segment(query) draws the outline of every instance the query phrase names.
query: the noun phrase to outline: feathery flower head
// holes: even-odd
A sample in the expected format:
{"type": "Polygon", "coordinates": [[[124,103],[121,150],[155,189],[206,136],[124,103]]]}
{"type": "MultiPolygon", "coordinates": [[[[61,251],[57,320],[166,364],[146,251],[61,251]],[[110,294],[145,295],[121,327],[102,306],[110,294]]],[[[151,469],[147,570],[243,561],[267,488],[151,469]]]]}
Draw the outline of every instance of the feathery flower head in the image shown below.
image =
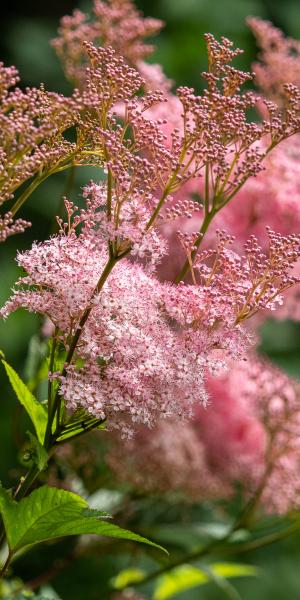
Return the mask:
{"type": "MultiPolygon", "coordinates": [[[[270,294],[276,284],[264,276],[271,263],[262,260],[256,245],[249,244],[247,251],[252,262],[249,268],[224,248],[230,239],[220,232],[220,247],[213,266],[208,265],[212,254],[202,255],[197,268],[201,277],[198,285],[177,285],[160,282],[142,266],[124,259],[117,263],[100,293],[94,293],[107,260],[107,242],[111,239],[121,247],[124,243],[133,248],[133,253],[145,259],[152,252],[155,262],[159,257],[159,238],[153,229],[146,245],[148,230],[138,227],[131,239],[125,238],[134,227],[130,210],[128,223],[120,221],[120,231],[112,233],[111,222],[103,209],[103,194],[106,187],[90,186],[85,193],[87,200],[86,208],[78,212],[71,202],[67,202],[68,223],[60,222],[61,232],[44,243],[36,244],[29,251],[18,254],[18,263],[28,274],[19,280],[20,289],[15,292],[2,310],[2,315],[6,315],[20,307],[48,316],[59,331],[59,342],[67,351],[87,307],[91,311],[81,333],[76,355],[84,363],[79,367],[76,361],[67,366],[61,381],[60,390],[70,411],[80,405],[98,418],[107,418],[111,426],[120,427],[126,433],[130,427],[130,421],[152,425],[159,415],[181,417],[190,416],[195,401],[206,403],[205,373],[219,371],[229,359],[243,358],[251,341],[247,332],[239,323],[260,307],[270,303],[270,294]],[[257,271],[257,290],[250,301],[248,278],[254,277],[257,271]],[[263,273],[265,287],[258,288],[263,273]]],[[[282,260],[280,252],[289,249],[297,241],[281,239],[272,238],[272,266],[278,281],[282,277],[280,269],[286,269],[295,256],[292,251],[282,260]]]]}
{"type": "Polygon", "coordinates": [[[151,430],[139,428],[135,436],[126,445],[126,453],[118,438],[114,437],[107,455],[107,461],[119,479],[128,482],[136,488],[161,494],[176,493],[188,501],[225,500],[234,494],[236,483],[244,490],[246,498],[256,497],[256,505],[268,512],[284,514],[300,506],[300,448],[299,439],[300,417],[300,391],[299,382],[294,381],[268,362],[253,358],[249,361],[238,364],[218,378],[209,377],[207,384],[211,405],[206,408],[196,405],[194,419],[187,423],[162,421],[151,430]]]}
{"type": "Polygon", "coordinates": [[[209,464],[205,446],[201,441],[201,437],[197,431],[194,421],[180,423],[166,420],[158,422],[153,429],[139,427],[134,436],[126,442],[121,444],[117,436],[112,436],[106,457],[106,461],[119,481],[129,484],[136,489],[156,494],[171,495],[189,501],[205,501],[226,498],[232,494],[232,489],[230,485],[214,474],[209,464]]]}
{"type": "Polygon", "coordinates": [[[300,416],[300,389],[299,382],[294,381],[278,369],[266,361],[256,359],[243,364],[240,368],[235,368],[217,382],[211,381],[209,387],[214,408],[209,416],[209,411],[201,411],[205,414],[204,429],[208,453],[214,454],[216,462],[221,469],[235,460],[239,464],[240,473],[239,478],[247,491],[249,482],[260,490],[260,501],[267,512],[285,513],[299,507],[300,497],[300,472],[299,467],[300,449],[299,438],[300,416]],[[218,420],[217,412],[221,409],[219,422],[224,421],[224,434],[227,429],[226,422],[226,414],[234,414],[234,411],[226,411],[224,400],[224,392],[237,404],[241,404],[246,416],[255,419],[264,432],[260,445],[255,442],[258,450],[256,458],[243,467],[243,461],[237,460],[237,454],[233,445],[230,449],[230,435],[228,436],[229,444],[227,448],[228,454],[226,459],[226,446],[221,448],[218,442],[220,435],[210,435],[214,430],[211,420],[218,420]],[[264,451],[261,455],[263,438],[264,436],[264,451]]]}
{"type": "MultiPolygon", "coordinates": [[[[153,45],[146,43],[145,39],[158,33],[163,25],[162,21],[152,18],[146,18],[136,8],[131,0],[94,0],[93,9],[93,20],[88,15],[78,10],[74,11],[72,16],[65,16],[61,20],[58,36],[52,43],[63,65],[67,78],[74,82],[77,86],[83,87],[86,77],[85,68],[87,64],[85,54],[83,50],[83,42],[92,43],[96,46],[110,46],[130,64],[142,70],[147,67],[143,60],[154,51],[153,45]]],[[[157,78],[157,71],[153,73],[148,69],[147,73],[149,81],[157,78]]]]}
{"type": "Polygon", "coordinates": [[[248,17],[247,22],[256,39],[256,41],[260,49],[259,62],[255,62],[253,66],[256,82],[266,97],[275,101],[281,104],[285,84],[288,83],[298,86],[300,85],[300,76],[299,72],[300,62],[300,42],[289,37],[285,37],[282,31],[270,22],[256,17],[248,17]]]}

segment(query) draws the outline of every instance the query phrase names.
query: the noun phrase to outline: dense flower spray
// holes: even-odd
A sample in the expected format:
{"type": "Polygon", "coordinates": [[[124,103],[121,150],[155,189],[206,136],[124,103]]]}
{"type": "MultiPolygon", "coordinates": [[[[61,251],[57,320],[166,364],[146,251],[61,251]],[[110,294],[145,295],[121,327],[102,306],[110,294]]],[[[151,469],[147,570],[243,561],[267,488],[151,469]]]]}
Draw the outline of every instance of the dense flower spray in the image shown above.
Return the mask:
{"type": "MultiPolygon", "coordinates": [[[[180,87],[174,99],[162,74],[152,70],[152,85],[148,84],[151,68],[142,61],[151,49],[141,41],[160,27],[161,23],[141,17],[129,0],[111,0],[111,2],[95,2],[96,20],[85,25],[85,17],[79,12],[63,21],[60,38],[54,44],[67,63],[67,71],[79,69],[80,91],[76,89],[70,98],[36,89],[8,91],[17,81],[16,70],[2,67],[2,111],[4,148],[3,161],[3,199],[10,199],[23,182],[29,182],[28,186],[20,195],[0,226],[9,231],[8,223],[36,187],[50,175],[73,166],[96,165],[108,170],[108,175],[124,183],[127,177],[127,192],[141,193],[141,188],[136,186],[137,168],[141,179],[142,164],[145,175],[143,196],[153,194],[161,198],[149,224],[149,228],[161,209],[184,184],[204,174],[205,182],[204,217],[200,233],[205,232],[216,213],[227,204],[244,185],[248,179],[261,171],[263,160],[276,145],[299,130],[299,92],[295,86],[287,85],[284,91],[285,99],[282,107],[276,108],[270,102],[266,102],[267,118],[260,123],[247,121],[247,111],[256,104],[256,96],[250,92],[240,94],[240,86],[252,77],[234,68],[229,64],[241,51],[225,38],[219,43],[209,33],[205,36],[208,52],[209,71],[202,74],[207,83],[207,90],[199,97],[192,88],[180,87]],[[174,127],[174,116],[169,120],[163,107],[165,102],[178,110],[178,124],[174,127]],[[125,22],[123,17],[126,11],[125,35],[120,38],[117,25],[125,22]],[[75,132],[75,142],[69,142],[67,133],[72,128],[75,132]],[[20,141],[20,133],[23,147],[21,157],[16,148],[20,141]],[[164,116],[159,118],[159,105],[164,116]],[[92,43],[102,43],[103,47],[97,47],[92,43]]],[[[15,228],[9,228],[12,233],[20,230],[24,223],[19,221],[15,228]]],[[[200,245],[201,235],[195,245],[200,245]]],[[[186,263],[182,277],[187,270],[186,263]]]]}
{"type": "MultiPolygon", "coordinates": [[[[180,106],[179,127],[170,126],[167,119],[160,117],[157,108],[169,101],[161,91],[147,91],[137,96],[145,82],[139,73],[111,46],[95,47],[90,40],[82,43],[87,62],[82,90],[75,90],[65,110],[76,125],[77,139],[64,156],[65,141],[59,144],[59,161],[71,152],[73,164],[97,164],[107,175],[106,182],[89,185],[84,192],[86,207],[80,211],[67,200],[68,223],[59,219],[60,231],[58,235],[20,255],[18,261],[28,275],[19,282],[28,287],[15,292],[2,311],[3,316],[21,306],[48,316],[55,327],[54,342],[57,353],[65,351],[65,363],[60,373],[55,370],[55,351],[50,370],[50,399],[59,427],[62,396],[70,412],[82,407],[93,416],[127,432],[132,420],[152,425],[158,416],[189,416],[194,401],[207,402],[204,382],[207,371],[215,372],[228,360],[243,357],[249,344],[249,336],[240,324],[262,308],[274,309],[282,300],[281,294],[298,280],[290,274],[299,254],[299,237],[295,235],[284,237],[269,230],[270,248],[265,256],[254,236],[245,244],[245,256],[239,256],[230,249],[233,239],[221,230],[216,250],[196,252],[211,221],[251,177],[261,171],[263,160],[278,143],[298,131],[300,123],[298,115],[299,91],[295,88],[287,87],[285,113],[270,111],[270,119],[259,123],[247,121],[247,110],[255,105],[255,97],[251,92],[240,94],[240,86],[252,76],[228,65],[240,52],[224,37],[220,43],[207,33],[209,71],[203,74],[208,86],[203,95],[196,95],[193,89],[185,87],[177,89],[176,105],[180,106]],[[204,215],[200,231],[188,235],[179,231],[178,238],[188,257],[176,284],[161,283],[155,275],[155,267],[166,253],[167,245],[159,230],[170,220],[174,221],[199,207],[195,202],[174,202],[173,195],[203,173],[205,181],[204,215]],[[177,284],[191,270],[194,285],[177,284]]],[[[60,97],[54,96],[55,102],[64,103],[60,97]]],[[[107,5],[99,3],[102,12],[107,5]]]]}
{"type": "MultiPolygon", "coordinates": [[[[274,231],[286,235],[300,230],[299,193],[300,186],[299,169],[299,136],[295,135],[277,146],[265,157],[263,169],[254,177],[250,177],[229,202],[213,218],[205,235],[205,239],[198,242],[207,247],[215,245],[216,228],[224,228],[235,237],[234,247],[238,252],[250,234],[256,235],[264,252],[268,247],[267,227],[271,227],[274,231]]],[[[204,201],[207,191],[203,178],[195,178],[182,187],[176,195],[161,231],[166,238],[172,251],[168,257],[164,257],[160,270],[160,276],[164,279],[174,279],[177,275],[185,255],[184,249],[177,235],[178,227],[187,234],[201,229],[205,220],[205,212],[204,201]],[[186,206],[186,213],[177,214],[177,222],[171,219],[176,215],[176,207],[181,204],[186,206]]],[[[285,90],[289,88],[289,82],[297,83],[295,66],[294,76],[284,67],[287,54],[291,57],[291,62],[299,60],[291,47],[297,43],[292,40],[286,40],[281,32],[274,30],[281,40],[281,44],[272,46],[272,30],[271,25],[252,18],[249,23],[254,30],[261,28],[263,33],[266,26],[271,38],[259,36],[263,48],[268,47],[268,56],[275,53],[277,69],[271,70],[271,60],[264,60],[262,53],[263,67],[266,77],[270,68],[270,78],[281,75],[276,88],[277,92],[272,95],[270,90],[262,85],[262,92],[267,93],[269,98],[264,102],[258,99],[258,107],[266,117],[266,107],[273,112],[278,110],[275,103],[270,102],[272,97],[280,107],[284,101],[285,90]]],[[[289,299],[284,308],[276,314],[280,317],[287,316],[298,319],[299,311],[297,307],[299,298],[297,288],[293,288],[289,294],[289,299]]],[[[172,110],[174,123],[180,124],[179,108],[174,105],[172,110]]],[[[265,140],[261,140],[256,147],[262,152],[266,151],[265,140]]],[[[295,264],[295,275],[300,268],[295,264]]],[[[260,84],[260,78],[256,77],[256,83],[260,84]]]]}
{"type": "MultiPolygon", "coordinates": [[[[127,420],[139,421],[152,425],[158,415],[183,417],[191,415],[191,407],[195,400],[206,403],[204,384],[205,372],[219,369],[224,359],[236,358],[244,354],[249,344],[248,334],[239,324],[262,306],[273,304],[283,288],[292,283],[286,275],[282,278],[281,267],[286,272],[299,244],[298,238],[275,241],[275,247],[271,250],[273,275],[271,271],[271,263],[261,263],[255,243],[250,241],[247,251],[251,262],[251,273],[239,258],[225,249],[227,236],[220,234],[220,249],[212,268],[202,262],[195,266],[202,275],[198,286],[175,285],[160,283],[155,276],[147,272],[147,266],[109,258],[106,241],[110,239],[110,228],[104,211],[100,210],[103,202],[103,187],[92,186],[85,194],[92,192],[92,199],[88,200],[86,209],[77,214],[71,203],[67,203],[69,219],[67,224],[61,223],[61,232],[45,243],[33,245],[32,249],[19,255],[18,262],[28,274],[19,281],[23,289],[15,292],[1,312],[4,316],[21,306],[48,316],[56,328],[56,341],[69,352],[77,335],[79,342],[76,348],[76,356],[81,362],[69,360],[60,377],[60,390],[70,411],[82,406],[99,419],[107,419],[111,425],[126,428],[127,420]],[[105,284],[107,271],[113,270],[105,284]]],[[[129,230],[126,226],[126,239],[118,232],[118,247],[132,245],[133,255],[145,257],[150,252],[150,262],[159,259],[158,238],[152,234],[147,244],[142,237],[140,246],[134,237],[128,239],[129,230]]]]}
{"type": "MultiPolygon", "coordinates": [[[[0,205],[12,199],[17,189],[25,182],[36,176],[40,181],[53,170],[64,168],[65,160],[74,150],[74,146],[63,137],[63,132],[74,124],[74,103],[58,94],[46,92],[43,88],[39,89],[31,88],[23,91],[15,86],[18,81],[18,73],[14,67],[5,67],[1,62],[0,67],[0,121],[1,125],[0,144],[0,188],[1,196],[0,205]]],[[[9,234],[20,232],[28,225],[24,220],[18,220],[13,223],[13,217],[19,206],[15,206],[0,218],[0,237],[3,242],[9,234]]]]}
{"type": "Polygon", "coordinates": [[[4,316],[21,306],[48,316],[54,325],[56,342],[67,351],[67,361],[61,374],[56,375],[60,383],[59,392],[71,412],[82,406],[98,419],[108,419],[109,425],[127,430],[131,420],[152,425],[159,416],[190,417],[194,401],[206,404],[205,373],[218,371],[226,359],[243,357],[249,346],[249,335],[239,324],[262,308],[274,308],[281,299],[281,293],[297,281],[288,274],[299,254],[300,238],[296,236],[282,237],[270,232],[270,253],[267,259],[253,238],[245,245],[245,257],[241,258],[227,248],[233,240],[221,231],[217,251],[199,253],[193,268],[199,280],[195,285],[161,283],[151,271],[163,252],[164,246],[153,228],[148,232],[146,219],[143,232],[139,220],[132,222],[132,214],[126,210],[118,230],[114,229],[103,208],[103,195],[107,196],[107,187],[93,185],[86,189],[87,207],[78,213],[72,203],[67,202],[68,223],[60,222],[60,233],[44,243],[33,245],[32,249],[19,255],[18,262],[28,274],[19,281],[23,289],[15,292],[2,310],[4,316]],[[131,247],[133,257],[147,259],[152,267],[147,273],[147,263],[143,266],[123,258],[131,247]],[[109,252],[119,252],[116,257],[109,252]]]}
{"type": "MultiPolygon", "coordinates": [[[[57,216],[58,233],[18,254],[17,261],[23,272],[0,314],[4,319],[21,307],[47,319],[49,353],[38,374],[48,370],[47,402],[40,404],[1,354],[1,360],[19,399],[29,413],[36,435],[29,433],[30,468],[13,491],[1,489],[0,541],[7,539],[7,557],[0,571],[1,579],[20,545],[12,546],[11,526],[7,514],[33,514],[49,506],[50,519],[44,514],[42,527],[33,527],[38,536],[55,527],[57,490],[46,486],[33,492],[19,505],[58,447],[95,429],[114,430],[107,461],[119,479],[147,492],[198,502],[230,500],[238,487],[245,502],[240,517],[221,541],[226,545],[234,530],[246,525],[260,510],[283,514],[299,508],[300,492],[300,385],[253,354],[254,337],[245,323],[260,312],[277,310],[295,287],[300,254],[299,211],[296,200],[299,184],[300,91],[298,86],[299,45],[259,20],[249,20],[263,48],[257,81],[267,98],[241,89],[253,76],[230,65],[241,52],[226,38],[205,34],[208,63],[203,94],[183,85],[174,93],[160,66],[145,62],[153,47],[144,40],[159,31],[162,22],[142,17],[130,0],[95,0],[92,19],[79,11],[62,20],[58,38],[53,42],[67,75],[77,86],[69,98],[41,88],[18,89],[18,71],[0,64],[0,200],[9,204],[0,217],[0,242],[30,225],[15,215],[27,199],[47,177],[65,169],[93,165],[99,168],[99,180],[84,187],[81,209],[65,198],[66,218],[57,216]],[[257,107],[259,118],[251,121],[248,114],[257,107]],[[277,75],[278,65],[284,65],[285,76],[277,75]],[[48,501],[36,505],[39,494],[48,501]]],[[[66,535],[87,531],[146,541],[106,522],[102,513],[91,511],[80,497],[63,491],[79,529],[74,530],[74,519],[62,523],[66,535]]],[[[214,543],[188,555],[188,561],[214,549],[214,543]]],[[[40,542],[31,527],[21,540],[40,542]]],[[[179,564],[175,561],[144,580],[149,580],[179,564]]],[[[139,598],[130,591],[120,597],[139,598]]],[[[79,458],[83,466],[87,454],[79,458]]]]}
{"type": "Polygon", "coordinates": [[[206,409],[197,407],[195,419],[185,424],[162,422],[152,431],[141,429],[133,439],[128,442],[126,454],[116,437],[107,458],[113,470],[122,481],[128,481],[135,487],[157,493],[175,493],[189,501],[210,500],[214,498],[225,499],[233,495],[236,483],[243,489],[246,497],[254,499],[257,506],[261,505],[266,512],[285,513],[299,507],[300,496],[299,443],[300,390],[298,382],[292,380],[267,362],[252,358],[249,362],[238,364],[226,374],[218,378],[210,378],[207,385],[213,405],[206,409]]]}
{"type": "MultiPolygon", "coordinates": [[[[295,136],[276,148],[265,161],[265,169],[254,179],[250,179],[232,202],[219,216],[220,223],[231,231],[238,239],[243,240],[252,232],[259,237],[261,243],[265,243],[264,227],[268,225],[280,233],[287,234],[300,229],[299,194],[300,187],[299,154],[300,150],[299,135],[295,136]]],[[[261,50],[259,57],[260,61],[253,65],[255,73],[255,82],[267,99],[275,101],[274,108],[282,104],[287,84],[297,84],[299,80],[299,42],[285,37],[281,31],[268,22],[255,18],[249,18],[247,21],[255,35],[261,50]]],[[[266,103],[272,106],[271,102],[266,103]]]]}

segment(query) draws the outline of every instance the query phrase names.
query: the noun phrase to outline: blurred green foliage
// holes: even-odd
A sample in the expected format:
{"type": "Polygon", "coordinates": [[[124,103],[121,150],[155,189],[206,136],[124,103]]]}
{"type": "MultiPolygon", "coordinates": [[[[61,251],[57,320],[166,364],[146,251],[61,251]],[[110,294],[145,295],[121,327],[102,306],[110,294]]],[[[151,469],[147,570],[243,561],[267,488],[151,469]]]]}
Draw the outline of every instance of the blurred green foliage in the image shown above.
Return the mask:
{"type": "MultiPolygon", "coordinates": [[[[167,74],[177,85],[186,84],[199,88],[201,84],[199,73],[207,67],[202,34],[207,31],[230,38],[246,52],[237,62],[242,68],[249,69],[256,52],[255,43],[244,22],[248,15],[257,15],[271,20],[291,36],[300,38],[300,0],[183,0],[138,0],[137,4],[146,14],[166,20],[166,27],[155,41],[158,47],[151,60],[162,63],[167,74]]],[[[42,81],[48,89],[69,93],[70,87],[63,77],[63,72],[48,41],[56,34],[59,13],[70,12],[72,2],[56,2],[52,5],[27,0],[18,7],[5,6],[0,28],[2,60],[19,68],[23,85],[38,85],[42,81]]],[[[118,549],[99,546],[78,557],[74,551],[74,542],[67,540],[59,544],[42,547],[21,558],[16,565],[16,574],[26,581],[52,568],[55,575],[53,586],[62,600],[104,600],[110,597],[109,581],[122,569],[149,566],[155,566],[151,556],[142,559],[119,553],[118,549]],[[59,569],[60,559],[65,568],[59,569]]],[[[300,535],[273,546],[235,558],[260,567],[261,572],[259,578],[237,580],[235,586],[244,600],[298,600],[300,596],[300,535]]],[[[48,236],[66,186],[66,174],[54,176],[45,182],[32,197],[20,216],[33,221],[33,226],[22,235],[11,238],[0,250],[1,285],[0,290],[0,303],[4,302],[18,275],[18,270],[14,260],[17,250],[28,248],[34,240],[41,240],[48,236]]],[[[1,373],[0,476],[5,484],[13,484],[19,468],[18,456],[25,437],[24,417],[19,411],[2,369],[1,373]]],[[[292,375],[300,377],[300,324],[271,321],[263,327],[261,350],[292,375]]],[[[0,346],[19,373],[23,376],[29,342],[41,326],[39,317],[20,311],[10,317],[6,323],[0,323],[0,346]]],[[[203,509],[174,508],[148,502],[144,508],[144,515],[140,521],[144,533],[166,543],[160,535],[168,527],[176,547],[176,524],[200,522],[203,517],[203,509]]],[[[218,600],[225,596],[210,583],[203,587],[180,593],[175,597],[179,600],[218,600]]],[[[81,187],[93,177],[98,177],[94,168],[77,171],[71,198],[78,202],[81,187]]],[[[179,535],[183,546],[190,547],[193,543],[193,535],[182,530],[179,535]]],[[[89,8],[89,2],[74,3],[72,7],[89,8]]]]}

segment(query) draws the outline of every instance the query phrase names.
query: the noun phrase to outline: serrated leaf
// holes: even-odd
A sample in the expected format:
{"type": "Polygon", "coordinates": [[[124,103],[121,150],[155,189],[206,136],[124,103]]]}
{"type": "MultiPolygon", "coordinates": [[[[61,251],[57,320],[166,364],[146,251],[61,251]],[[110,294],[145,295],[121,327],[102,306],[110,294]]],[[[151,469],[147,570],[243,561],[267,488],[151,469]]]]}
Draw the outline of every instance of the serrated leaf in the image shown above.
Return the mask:
{"type": "Polygon", "coordinates": [[[37,466],[39,470],[39,471],[43,471],[46,467],[49,459],[48,454],[44,447],[40,442],[37,437],[30,432],[27,432],[31,445],[33,451],[33,455],[32,459],[37,466]]]}
{"type": "MultiPolygon", "coordinates": [[[[184,592],[194,587],[206,584],[212,581],[216,583],[217,578],[222,579],[245,576],[253,576],[257,574],[255,567],[248,565],[232,563],[214,563],[205,568],[201,569],[187,564],[179,567],[162,576],[158,582],[153,596],[153,600],[167,600],[180,592],[184,592]]],[[[228,586],[225,585],[226,588],[228,592],[228,586]]]]}
{"type": "Polygon", "coordinates": [[[0,489],[0,510],[3,518],[8,544],[11,554],[15,553],[19,550],[45,541],[71,535],[97,534],[101,536],[124,539],[148,544],[166,552],[163,548],[141,536],[103,520],[92,511],[87,512],[88,504],[83,498],[71,492],[48,486],[44,486],[32,492],[28,497],[17,503],[12,499],[7,490],[0,489]]]}
{"type": "Polygon", "coordinates": [[[16,372],[6,361],[2,359],[2,363],[5,369],[11,384],[15,392],[20,403],[24,407],[34,426],[38,439],[41,444],[43,443],[47,424],[47,414],[45,409],[42,404],[38,401],[25,384],[20,378],[16,372]]]}
{"type": "Polygon", "coordinates": [[[143,570],[134,568],[131,568],[120,571],[117,576],[113,578],[112,583],[113,587],[118,590],[122,590],[130,585],[134,584],[143,580],[145,576],[145,572],[143,570]]]}

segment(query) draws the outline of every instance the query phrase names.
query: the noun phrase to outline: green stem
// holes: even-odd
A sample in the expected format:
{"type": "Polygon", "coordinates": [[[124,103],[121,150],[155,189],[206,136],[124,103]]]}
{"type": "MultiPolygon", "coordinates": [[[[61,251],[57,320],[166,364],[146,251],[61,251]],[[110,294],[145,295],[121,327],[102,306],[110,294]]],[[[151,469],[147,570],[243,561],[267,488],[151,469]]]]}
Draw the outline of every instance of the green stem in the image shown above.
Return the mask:
{"type": "MultiPolygon", "coordinates": [[[[92,309],[92,304],[84,311],[72,340],[61,375],[66,376],[66,366],[71,363],[74,353],[82,332],[84,326],[89,316],[92,309]]],[[[57,390],[51,409],[47,425],[44,444],[47,450],[51,445],[52,433],[52,426],[56,413],[60,411],[61,401],[61,397],[58,390],[57,390]]],[[[100,292],[106,281],[110,273],[114,267],[118,259],[114,257],[109,257],[104,269],[94,290],[90,301],[100,292]]]]}
{"type": "MultiPolygon", "coordinates": [[[[215,209],[211,209],[211,211],[206,214],[202,223],[201,227],[199,231],[199,235],[197,239],[194,244],[196,248],[191,254],[192,261],[194,261],[195,257],[200,246],[204,235],[206,232],[217,211],[215,209]]],[[[190,268],[190,263],[188,259],[187,259],[184,264],[180,272],[176,278],[174,283],[178,283],[184,279],[190,268]]]]}
{"type": "Polygon", "coordinates": [[[2,579],[3,578],[10,563],[11,559],[12,558],[10,553],[9,553],[0,571],[0,579],[2,579]]]}
{"type": "Polygon", "coordinates": [[[239,554],[249,552],[272,544],[283,540],[300,531],[300,525],[298,524],[287,528],[279,533],[275,533],[267,535],[261,538],[242,544],[237,547],[229,547],[226,552],[226,554],[239,554]]]}
{"type": "Polygon", "coordinates": [[[205,167],[205,191],[204,200],[205,214],[207,215],[209,212],[209,162],[205,167]]]}
{"type": "Polygon", "coordinates": [[[280,532],[267,535],[259,539],[253,540],[244,544],[229,546],[225,549],[223,546],[236,529],[236,527],[232,528],[229,533],[220,540],[216,540],[207,545],[203,548],[194,551],[186,555],[151,573],[138,582],[132,584],[130,585],[140,586],[146,584],[160,576],[186,563],[191,562],[218,551],[218,550],[222,550],[222,556],[232,555],[230,554],[238,555],[259,549],[285,539],[292,535],[300,530],[299,522],[298,524],[290,527],[280,532]]]}
{"type": "Polygon", "coordinates": [[[66,432],[62,431],[61,435],[56,437],[55,445],[60,445],[83,436],[84,435],[96,429],[102,424],[104,423],[106,419],[97,419],[90,425],[86,427],[81,431],[72,435],[65,437],[61,440],[60,441],[59,437],[62,436],[65,432],[67,436],[68,431],[66,432]]]}
{"type": "Polygon", "coordinates": [[[107,183],[107,216],[108,220],[111,220],[112,210],[112,196],[113,182],[113,178],[111,170],[109,168],[108,172],[107,183]]]}
{"type": "Polygon", "coordinates": [[[51,173],[48,170],[48,172],[42,175],[36,177],[31,183],[24,191],[19,197],[14,204],[10,212],[11,212],[14,217],[15,215],[25,202],[42,182],[46,180],[51,173]]]}
{"type": "Polygon", "coordinates": [[[20,500],[26,495],[30,488],[32,484],[35,480],[39,474],[40,471],[36,465],[32,465],[32,466],[23,479],[22,479],[13,496],[14,500],[18,501],[20,500]]]}
{"type": "Polygon", "coordinates": [[[156,219],[168,195],[170,190],[171,185],[167,185],[158,203],[149,220],[146,228],[148,231],[156,219]]]}
{"type": "MultiPolygon", "coordinates": [[[[58,327],[55,327],[52,344],[50,359],[49,366],[49,371],[52,375],[54,367],[55,354],[57,342],[58,327]]],[[[49,417],[51,412],[52,392],[52,383],[51,379],[48,379],[48,419],[49,417]]]]}
{"type": "Polygon", "coordinates": [[[228,533],[222,540],[215,540],[211,542],[204,547],[198,550],[193,551],[171,562],[167,565],[151,573],[141,580],[133,585],[143,585],[155,579],[181,565],[195,560],[203,557],[212,552],[216,550],[223,545],[232,534],[234,531],[233,527],[228,533]]]}
{"type": "Polygon", "coordinates": [[[146,230],[149,230],[155,221],[169,194],[175,181],[177,176],[179,173],[184,159],[186,154],[187,148],[184,146],[181,151],[179,159],[179,165],[173,173],[169,179],[165,187],[161,197],[146,226],[146,230]]]}
{"type": "MultiPolygon", "coordinates": [[[[70,195],[74,185],[75,181],[76,168],[77,164],[71,164],[69,168],[70,169],[68,173],[65,181],[65,185],[61,196],[58,209],[57,216],[60,217],[64,214],[64,199],[70,195]]],[[[55,220],[51,228],[51,234],[57,233],[58,222],[55,220]]]]}

